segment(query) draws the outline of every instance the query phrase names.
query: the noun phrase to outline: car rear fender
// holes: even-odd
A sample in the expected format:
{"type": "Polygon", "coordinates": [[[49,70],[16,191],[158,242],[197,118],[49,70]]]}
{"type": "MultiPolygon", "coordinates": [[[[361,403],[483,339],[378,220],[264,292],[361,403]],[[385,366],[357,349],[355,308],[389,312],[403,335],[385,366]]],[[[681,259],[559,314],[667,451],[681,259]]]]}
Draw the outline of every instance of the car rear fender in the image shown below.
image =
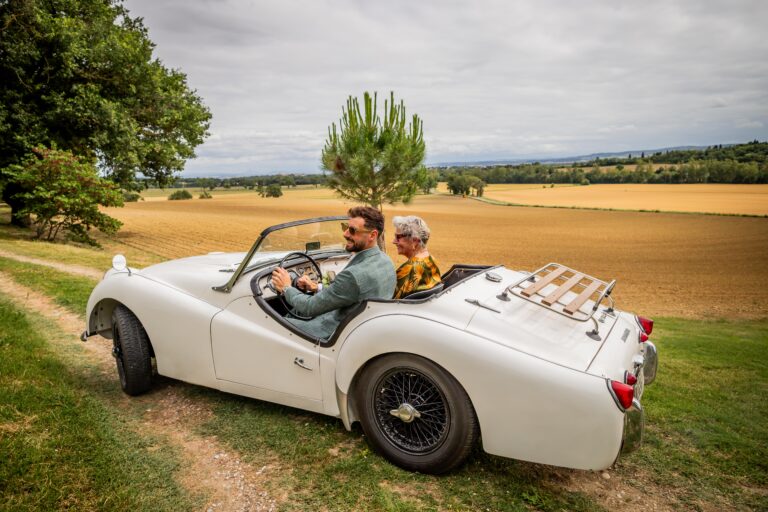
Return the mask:
{"type": "Polygon", "coordinates": [[[383,315],[367,321],[356,327],[345,340],[340,349],[336,369],[336,384],[342,418],[347,414],[347,422],[355,421],[357,404],[353,403],[354,387],[365,366],[375,358],[388,353],[411,353],[431,360],[445,369],[462,385],[472,401],[480,426],[484,450],[492,454],[535,462],[584,469],[599,469],[611,466],[621,447],[624,416],[615,404],[607,388],[605,379],[543,360],[501,344],[428,319],[405,315],[383,315]]]}

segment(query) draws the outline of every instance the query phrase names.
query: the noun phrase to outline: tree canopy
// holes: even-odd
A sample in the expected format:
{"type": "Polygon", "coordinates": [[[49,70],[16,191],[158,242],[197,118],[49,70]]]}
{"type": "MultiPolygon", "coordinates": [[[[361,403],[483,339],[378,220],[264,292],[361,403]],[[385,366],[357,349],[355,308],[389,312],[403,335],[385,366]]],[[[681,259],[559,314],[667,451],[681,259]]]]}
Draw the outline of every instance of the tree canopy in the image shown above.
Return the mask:
{"type": "Polygon", "coordinates": [[[8,182],[2,198],[17,212],[24,206],[17,201],[20,186],[9,180],[4,168],[20,163],[38,146],[67,150],[80,157],[95,158],[102,173],[125,189],[138,189],[137,173],[162,185],[168,184],[207,135],[211,115],[196,92],[190,89],[182,72],[167,68],[152,55],[154,46],[140,18],[132,18],[118,0],[15,0],[0,4],[0,179],[8,182]]]}
{"type": "Polygon", "coordinates": [[[338,126],[334,123],[329,127],[327,140],[321,154],[323,170],[330,171],[326,183],[341,196],[381,209],[383,204],[410,200],[419,189],[424,173],[420,171],[425,155],[425,144],[423,138],[423,122],[415,113],[406,125],[406,111],[403,101],[395,103],[394,92],[384,103],[383,119],[379,117],[377,110],[377,95],[364,92],[362,109],[357,98],[349,97],[338,126]]]}

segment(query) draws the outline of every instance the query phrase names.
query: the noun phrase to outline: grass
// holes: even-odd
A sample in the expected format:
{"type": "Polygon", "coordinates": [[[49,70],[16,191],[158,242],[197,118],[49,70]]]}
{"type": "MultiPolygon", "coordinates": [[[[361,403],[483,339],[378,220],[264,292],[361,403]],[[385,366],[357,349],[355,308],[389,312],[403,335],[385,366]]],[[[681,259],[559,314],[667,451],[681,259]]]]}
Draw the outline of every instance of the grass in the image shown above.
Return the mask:
{"type": "Polygon", "coordinates": [[[601,508],[593,501],[581,494],[565,490],[549,483],[552,468],[512,461],[486,455],[478,449],[469,464],[449,475],[437,477],[412,473],[399,469],[370,451],[359,429],[347,433],[338,420],[285,407],[195,388],[191,392],[205,397],[213,403],[215,415],[202,428],[202,434],[213,435],[239,453],[255,467],[271,464],[281,467],[266,484],[273,493],[287,492],[291,500],[283,506],[285,510],[456,510],[493,510],[504,511],[527,510],[532,506],[539,510],[596,510],[601,508]]]}
{"type": "Polygon", "coordinates": [[[19,283],[27,287],[34,289],[51,297],[59,305],[78,315],[84,315],[88,298],[97,281],[86,277],[70,275],[48,267],[20,262],[7,258],[0,257],[0,270],[9,274],[19,283]]]}
{"type": "Polygon", "coordinates": [[[642,470],[655,485],[672,490],[682,504],[693,507],[724,497],[731,505],[759,510],[768,510],[768,404],[765,399],[768,393],[768,322],[711,322],[665,319],[659,323],[658,336],[662,341],[660,356],[661,365],[657,382],[647,388],[646,396],[648,429],[644,447],[632,456],[626,467],[627,471],[642,470]]]}
{"type": "Polygon", "coordinates": [[[10,209],[0,202],[0,250],[10,252],[27,257],[52,260],[61,263],[83,266],[103,271],[111,267],[111,261],[114,254],[120,252],[126,256],[131,266],[142,267],[161,262],[163,258],[129,247],[101,234],[96,235],[102,245],[101,249],[79,244],[52,243],[34,240],[30,230],[18,228],[9,224],[10,220],[10,209]]]}
{"type": "MultiPolygon", "coordinates": [[[[764,397],[768,395],[768,320],[735,322],[669,319],[658,319],[653,338],[659,342],[660,366],[657,381],[647,388],[643,402],[646,409],[646,438],[641,450],[621,459],[615,471],[623,480],[664,505],[674,508],[768,510],[768,407],[764,397]]],[[[270,467],[264,486],[274,496],[284,496],[283,509],[382,510],[600,510],[600,506],[592,497],[567,490],[562,484],[568,471],[490,456],[477,449],[467,465],[450,475],[435,477],[401,471],[370,451],[359,429],[347,433],[336,419],[191,386],[182,388],[194,399],[209,404],[215,414],[199,427],[201,434],[216,436],[219,442],[235,451],[255,468],[270,467]]],[[[93,281],[37,266],[0,259],[0,269],[30,287],[50,295],[59,303],[81,314],[93,281]]],[[[69,372],[50,355],[48,376],[69,372]]],[[[149,462],[139,470],[138,478],[150,478],[156,468],[149,462]]],[[[62,479],[68,470],[51,468],[49,479],[62,479]]],[[[24,398],[9,398],[10,411],[19,410],[24,398]]],[[[94,421],[110,423],[112,413],[93,416],[94,421]]],[[[16,419],[14,424],[24,424],[23,418],[39,414],[34,411],[16,419]]],[[[45,500],[49,490],[31,489],[30,494],[42,493],[45,500]]],[[[125,500],[119,489],[105,491],[125,500]]],[[[63,424],[80,420],[61,417],[63,424]]]]}
{"type": "Polygon", "coordinates": [[[154,451],[160,440],[137,432],[123,413],[107,403],[103,388],[74,353],[54,349],[47,340],[62,338],[62,333],[39,318],[27,315],[5,300],[0,300],[0,442],[0,510],[16,511],[27,510],[187,510],[200,505],[199,499],[191,496],[174,481],[180,462],[172,450],[154,451]]]}

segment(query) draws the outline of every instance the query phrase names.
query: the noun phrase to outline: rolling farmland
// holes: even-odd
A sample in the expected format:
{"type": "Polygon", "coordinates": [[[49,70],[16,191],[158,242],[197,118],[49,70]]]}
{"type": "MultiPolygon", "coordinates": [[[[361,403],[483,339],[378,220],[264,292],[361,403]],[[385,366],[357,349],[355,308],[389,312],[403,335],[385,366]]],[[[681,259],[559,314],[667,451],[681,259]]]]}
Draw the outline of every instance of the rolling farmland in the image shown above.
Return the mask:
{"type": "Polygon", "coordinates": [[[516,204],[630,210],[652,210],[682,212],[698,212],[745,215],[768,215],[768,185],[718,184],[689,184],[669,185],[647,184],[598,184],[587,186],[559,186],[552,188],[535,185],[517,185],[497,184],[486,187],[484,195],[489,199],[516,204]]]}
{"type": "MultiPolygon", "coordinates": [[[[554,260],[604,279],[618,279],[615,295],[618,307],[652,315],[706,318],[730,317],[759,318],[768,316],[768,218],[752,217],[496,206],[471,199],[444,195],[419,196],[409,205],[385,206],[385,216],[416,214],[428,221],[433,233],[429,246],[445,272],[453,263],[503,264],[511,268],[533,270],[554,260]]],[[[282,199],[262,198],[252,192],[216,196],[209,200],[174,201],[154,200],[127,204],[125,208],[107,210],[125,223],[118,236],[118,242],[168,259],[217,251],[246,251],[263,228],[276,223],[313,216],[343,214],[352,203],[337,200],[328,189],[286,189],[282,199]]],[[[702,205],[731,203],[732,214],[749,203],[704,189],[702,205]]],[[[599,200],[602,186],[528,189],[532,191],[557,192],[591,189],[599,200]]],[[[768,186],[747,186],[766,201],[768,186]]],[[[642,196],[644,185],[618,185],[625,188],[640,188],[632,194],[642,196]]],[[[694,192],[680,188],[680,193],[687,197],[694,192]]],[[[397,260],[396,252],[388,246],[389,255],[397,260]]],[[[713,185],[713,190],[734,185],[713,185]]]]}

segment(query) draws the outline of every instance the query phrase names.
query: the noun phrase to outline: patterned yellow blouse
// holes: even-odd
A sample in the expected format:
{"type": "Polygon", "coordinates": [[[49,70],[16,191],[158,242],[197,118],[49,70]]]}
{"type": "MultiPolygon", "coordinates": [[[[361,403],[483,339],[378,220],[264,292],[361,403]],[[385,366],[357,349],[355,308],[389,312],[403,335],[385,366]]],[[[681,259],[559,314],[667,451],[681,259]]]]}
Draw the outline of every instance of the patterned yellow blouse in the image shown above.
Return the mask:
{"type": "Polygon", "coordinates": [[[397,281],[395,290],[394,299],[399,299],[412,292],[429,289],[441,282],[440,269],[431,255],[424,258],[413,258],[408,260],[399,267],[396,272],[397,281]]]}

